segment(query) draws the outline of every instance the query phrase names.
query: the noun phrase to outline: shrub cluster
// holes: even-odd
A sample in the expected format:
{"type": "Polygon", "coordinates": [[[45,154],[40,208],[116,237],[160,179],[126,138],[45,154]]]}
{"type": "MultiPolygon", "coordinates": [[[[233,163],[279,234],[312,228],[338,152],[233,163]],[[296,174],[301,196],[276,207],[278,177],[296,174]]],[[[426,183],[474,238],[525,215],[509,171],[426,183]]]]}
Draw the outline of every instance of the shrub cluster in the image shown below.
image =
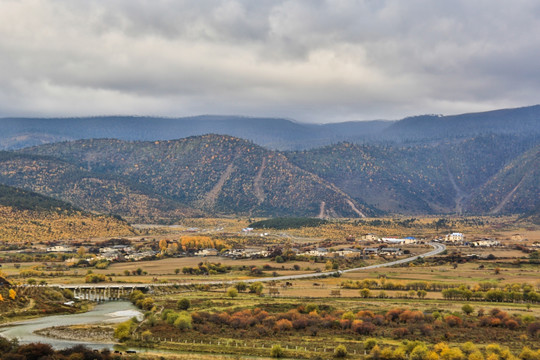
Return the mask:
{"type": "Polygon", "coordinates": [[[230,266],[225,266],[220,263],[205,263],[201,262],[195,267],[182,267],[182,274],[199,275],[211,275],[227,273],[231,271],[232,267],[230,266]]]}

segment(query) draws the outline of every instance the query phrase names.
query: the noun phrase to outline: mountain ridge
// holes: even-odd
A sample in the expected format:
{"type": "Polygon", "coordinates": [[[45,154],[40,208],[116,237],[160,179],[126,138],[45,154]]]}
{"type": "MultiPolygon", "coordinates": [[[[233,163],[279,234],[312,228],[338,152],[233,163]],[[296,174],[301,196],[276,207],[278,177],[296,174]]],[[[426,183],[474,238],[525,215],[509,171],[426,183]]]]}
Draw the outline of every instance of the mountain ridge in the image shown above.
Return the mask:
{"type": "MultiPolygon", "coordinates": [[[[77,169],[84,169],[97,177],[112,176],[130,180],[135,183],[140,183],[155,194],[159,194],[190,208],[197,209],[207,214],[239,214],[258,216],[291,215],[308,216],[334,216],[359,217],[375,213],[373,209],[355,200],[334,185],[291,163],[283,154],[266,149],[246,140],[228,136],[211,134],[182,139],[148,142],[98,139],[59,143],[24,149],[19,152],[28,156],[54,155],[77,169]]],[[[36,179],[15,178],[8,164],[0,164],[0,181],[11,181],[20,186],[36,186],[36,179]]],[[[59,198],[65,198],[68,194],[63,192],[59,198]]]]}
{"type": "MultiPolygon", "coordinates": [[[[379,214],[384,212],[402,214],[455,214],[522,213],[531,211],[538,202],[537,174],[527,170],[537,164],[538,152],[528,152],[540,144],[540,105],[530,107],[448,116],[427,115],[407,118],[397,122],[352,122],[318,125],[297,123],[286,119],[208,116],[179,119],[161,119],[156,125],[151,117],[132,118],[120,117],[107,126],[108,118],[91,118],[92,126],[83,118],[73,120],[79,125],[72,128],[65,126],[67,119],[51,119],[56,125],[45,136],[76,135],[90,125],[111,138],[73,140],[39,145],[12,152],[0,152],[0,183],[17,186],[68,201],[85,210],[103,213],[116,213],[131,220],[146,221],[172,221],[184,217],[212,215],[354,217],[379,214]],[[112,137],[138,122],[147,124],[123,135],[128,138],[165,136],[169,138],[149,140],[125,140],[112,137]],[[180,131],[203,131],[208,124],[213,133],[170,139],[180,131]],[[294,150],[278,151],[264,147],[260,143],[270,144],[274,147],[294,150]],[[232,135],[222,135],[221,131],[246,135],[247,139],[232,135]]],[[[1,133],[0,142],[21,131],[37,130],[51,122],[31,119],[1,133]]],[[[90,130],[85,136],[96,135],[90,130]]]]}
{"type": "Polygon", "coordinates": [[[352,121],[323,124],[303,123],[281,118],[215,115],[206,115],[176,118],[169,118],[145,116],[108,116],[57,118],[0,118],[0,125],[4,130],[0,135],[0,150],[12,150],[49,143],[95,138],[114,138],[131,141],[138,140],[145,141],[170,140],[213,133],[247,139],[267,148],[284,151],[295,150],[304,150],[329,145],[345,141],[356,143],[374,143],[436,140],[468,137],[484,133],[503,134],[540,134],[540,105],[446,116],[432,115],[424,115],[408,117],[397,121],[387,120],[352,121]]]}

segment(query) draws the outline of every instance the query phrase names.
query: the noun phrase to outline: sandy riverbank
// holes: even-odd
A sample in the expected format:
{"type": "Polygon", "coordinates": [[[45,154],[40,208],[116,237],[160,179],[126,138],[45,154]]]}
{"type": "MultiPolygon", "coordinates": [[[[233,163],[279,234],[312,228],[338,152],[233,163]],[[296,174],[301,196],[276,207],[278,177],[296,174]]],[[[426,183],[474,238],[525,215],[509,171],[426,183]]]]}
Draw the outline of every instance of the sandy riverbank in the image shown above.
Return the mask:
{"type": "Polygon", "coordinates": [[[37,334],[57,339],[68,340],[73,340],[88,341],[102,343],[116,343],[114,336],[114,328],[106,325],[101,326],[91,325],[74,325],[70,326],[58,326],[41,329],[35,332],[37,334]]]}

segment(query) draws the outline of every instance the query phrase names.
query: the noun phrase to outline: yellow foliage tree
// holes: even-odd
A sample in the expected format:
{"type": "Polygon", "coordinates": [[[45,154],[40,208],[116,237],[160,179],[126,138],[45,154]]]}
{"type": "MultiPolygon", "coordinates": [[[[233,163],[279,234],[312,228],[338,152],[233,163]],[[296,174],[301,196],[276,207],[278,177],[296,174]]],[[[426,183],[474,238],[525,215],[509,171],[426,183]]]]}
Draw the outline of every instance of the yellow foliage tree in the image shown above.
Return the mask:
{"type": "Polygon", "coordinates": [[[159,246],[161,250],[162,253],[165,253],[167,249],[168,245],[168,241],[165,239],[161,239],[159,242],[159,246]]]}
{"type": "Polygon", "coordinates": [[[12,300],[16,300],[15,299],[17,295],[15,290],[11,289],[9,291],[9,296],[12,300]]]}
{"type": "Polygon", "coordinates": [[[178,251],[178,244],[176,242],[172,242],[174,243],[169,244],[167,248],[167,252],[168,254],[173,255],[177,253],[178,251]]]}
{"type": "Polygon", "coordinates": [[[483,354],[479,351],[474,351],[476,352],[472,352],[468,357],[468,360],[484,360],[484,358],[483,354]]]}
{"type": "Polygon", "coordinates": [[[225,248],[228,248],[227,244],[223,241],[219,240],[215,240],[207,236],[185,236],[180,239],[181,246],[184,251],[208,248],[214,248],[220,251],[225,248]]]}
{"type": "Polygon", "coordinates": [[[0,301],[4,301],[3,297],[0,293],[0,301]]]}

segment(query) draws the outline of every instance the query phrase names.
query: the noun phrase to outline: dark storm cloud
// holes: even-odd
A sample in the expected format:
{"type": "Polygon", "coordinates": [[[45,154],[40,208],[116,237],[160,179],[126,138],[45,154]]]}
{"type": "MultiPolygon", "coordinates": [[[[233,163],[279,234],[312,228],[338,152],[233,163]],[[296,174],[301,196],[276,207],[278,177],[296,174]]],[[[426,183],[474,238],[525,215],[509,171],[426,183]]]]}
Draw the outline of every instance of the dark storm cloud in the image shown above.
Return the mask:
{"type": "Polygon", "coordinates": [[[218,113],[289,117],[305,121],[333,121],[378,118],[396,118],[417,113],[456,113],[537,103],[539,90],[537,61],[540,50],[540,7],[537,1],[431,1],[427,0],[393,1],[322,1],[302,0],[280,1],[146,1],[0,0],[0,115],[79,115],[124,114],[179,116],[204,113],[218,113]]]}

